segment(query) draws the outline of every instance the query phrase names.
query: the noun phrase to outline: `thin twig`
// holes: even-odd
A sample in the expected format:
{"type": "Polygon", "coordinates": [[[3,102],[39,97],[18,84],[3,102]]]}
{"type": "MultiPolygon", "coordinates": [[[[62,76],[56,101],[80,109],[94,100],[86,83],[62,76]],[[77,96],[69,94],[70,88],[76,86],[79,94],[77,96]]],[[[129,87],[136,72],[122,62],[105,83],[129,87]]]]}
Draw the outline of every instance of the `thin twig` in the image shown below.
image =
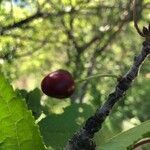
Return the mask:
{"type": "Polygon", "coordinates": [[[134,26],[139,34],[140,36],[145,37],[141,30],[139,29],[137,21],[136,8],[136,0],[133,0],[133,16],[134,26]]]}

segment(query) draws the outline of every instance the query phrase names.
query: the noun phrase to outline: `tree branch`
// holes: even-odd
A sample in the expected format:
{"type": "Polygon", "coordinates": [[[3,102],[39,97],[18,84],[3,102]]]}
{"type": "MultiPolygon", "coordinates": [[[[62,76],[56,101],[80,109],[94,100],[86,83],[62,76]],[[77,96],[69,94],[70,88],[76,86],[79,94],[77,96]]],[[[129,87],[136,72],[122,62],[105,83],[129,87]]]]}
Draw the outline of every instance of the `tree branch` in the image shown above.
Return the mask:
{"type": "Polygon", "coordinates": [[[43,14],[42,14],[38,12],[38,13],[35,14],[27,18],[17,22],[13,24],[8,25],[1,28],[0,33],[0,35],[3,35],[6,31],[11,30],[15,28],[17,28],[23,26],[23,25],[28,23],[34,20],[35,19],[42,17],[43,14]]]}
{"type": "MultiPolygon", "coordinates": [[[[65,15],[63,14],[70,13],[65,11],[60,11],[57,13],[49,13],[39,12],[40,11],[37,12],[31,16],[22,20],[6,26],[2,27],[1,27],[0,31],[0,35],[6,34],[4,33],[6,32],[16,28],[22,27],[22,26],[27,24],[31,22],[36,19],[41,18],[55,17],[65,15]]],[[[72,13],[74,13],[73,11],[72,13]]]]}
{"type": "Polygon", "coordinates": [[[78,149],[87,150],[95,150],[96,145],[95,144],[92,140],[92,139],[94,136],[94,134],[100,130],[102,126],[102,124],[105,120],[109,114],[113,107],[119,100],[120,98],[124,96],[125,92],[128,90],[131,85],[133,81],[137,76],[139,71],[142,64],[146,58],[150,53],[150,41],[145,41],[144,40],[143,45],[141,52],[138,56],[134,58],[134,62],[133,65],[127,73],[122,77],[118,83],[115,88],[115,91],[109,95],[107,101],[103,104],[101,108],[98,109],[94,115],[87,120],[84,126],[79,132],[75,133],[73,137],[70,139],[66,148],[68,150],[80,150],[78,149]]]}

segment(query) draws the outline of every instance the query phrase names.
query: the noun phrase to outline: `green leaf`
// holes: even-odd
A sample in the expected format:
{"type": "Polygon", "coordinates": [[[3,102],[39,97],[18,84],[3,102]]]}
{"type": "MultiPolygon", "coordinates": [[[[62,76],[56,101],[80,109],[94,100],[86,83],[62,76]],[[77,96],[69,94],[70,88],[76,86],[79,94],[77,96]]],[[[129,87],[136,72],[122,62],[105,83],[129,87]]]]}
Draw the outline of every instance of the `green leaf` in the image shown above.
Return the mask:
{"type": "Polygon", "coordinates": [[[29,109],[33,111],[32,112],[35,117],[36,118],[38,118],[41,114],[42,112],[41,108],[42,110],[40,102],[41,98],[41,93],[39,89],[37,88],[33,89],[35,90],[29,92],[28,95],[27,100],[27,104],[29,109]]]}
{"type": "Polygon", "coordinates": [[[41,132],[42,136],[43,134],[44,141],[48,147],[51,147],[55,149],[59,149],[63,148],[66,144],[69,138],[71,138],[73,134],[74,133],[80,128],[83,123],[93,112],[93,110],[91,106],[84,104],[72,104],[74,105],[69,106],[64,109],[64,113],[58,115],[56,114],[52,114],[43,119],[39,124],[41,132]]]}
{"type": "Polygon", "coordinates": [[[0,150],[34,150],[32,149],[39,150],[44,150],[45,148],[40,135],[38,127],[35,123],[35,121],[31,113],[27,108],[25,101],[22,100],[21,96],[17,95],[13,90],[13,89],[8,82],[0,72],[0,150]]]}
{"type": "Polygon", "coordinates": [[[29,109],[33,112],[32,113],[36,119],[41,115],[43,108],[40,103],[41,99],[41,93],[40,89],[36,88],[35,89],[29,92],[25,91],[27,90],[21,89],[21,90],[19,89],[15,90],[21,94],[21,95],[26,101],[28,108],[29,109]]]}
{"type": "Polygon", "coordinates": [[[137,126],[126,131],[121,133],[109,140],[104,144],[97,148],[97,149],[102,150],[125,150],[130,147],[136,142],[145,136],[150,136],[150,121],[147,121],[137,126]]]}

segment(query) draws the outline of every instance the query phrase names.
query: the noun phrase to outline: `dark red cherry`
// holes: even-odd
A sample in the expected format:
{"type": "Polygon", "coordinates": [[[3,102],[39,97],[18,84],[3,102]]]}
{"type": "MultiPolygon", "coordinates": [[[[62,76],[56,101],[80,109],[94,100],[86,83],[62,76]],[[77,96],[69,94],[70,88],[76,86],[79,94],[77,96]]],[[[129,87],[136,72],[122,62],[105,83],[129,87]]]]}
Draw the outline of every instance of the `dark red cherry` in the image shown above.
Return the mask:
{"type": "Polygon", "coordinates": [[[56,98],[62,99],[63,98],[67,98],[71,96],[75,90],[75,84],[74,80],[72,76],[68,71],[60,69],[48,74],[49,75],[45,76],[41,83],[41,88],[43,92],[44,93],[49,96],[56,98]]]}

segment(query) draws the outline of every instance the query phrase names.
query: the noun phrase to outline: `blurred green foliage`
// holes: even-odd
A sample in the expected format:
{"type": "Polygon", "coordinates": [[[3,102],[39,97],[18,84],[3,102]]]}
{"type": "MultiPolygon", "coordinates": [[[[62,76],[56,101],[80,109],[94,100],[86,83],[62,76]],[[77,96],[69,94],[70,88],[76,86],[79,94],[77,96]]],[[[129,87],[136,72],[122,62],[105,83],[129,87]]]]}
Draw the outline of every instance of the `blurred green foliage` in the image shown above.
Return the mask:
{"type": "MultiPolygon", "coordinates": [[[[25,97],[29,109],[31,109],[39,125],[45,126],[45,122],[48,122],[50,131],[54,130],[52,125],[56,125],[57,129],[65,132],[67,122],[72,131],[59,143],[63,146],[66,141],[66,137],[69,137],[79,126],[75,120],[79,118],[78,104],[86,107],[83,115],[84,121],[92,113],[91,109],[96,110],[106,99],[108,94],[112,91],[117,82],[114,78],[98,78],[83,82],[77,85],[75,94],[69,99],[62,101],[51,98],[48,98],[40,93],[40,83],[45,74],[60,68],[66,69],[71,72],[76,80],[78,80],[97,73],[108,74],[122,75],[127,72],[132,64],[134,56],[140,51],[142,44],[142,40],[138,35],[133,25],[132,19],[131,0],[113,0],[109,1],[99,0],[50,0],[52,1],[43,0],[31,1],[23,0],[6,1],[0,0],[0,69],[10,81],[16,89],[21,89],[22,96],[25,97]],[[70,108],[70,114],[63,111],[70,108]],[[45,117],[43,120],[41,116],[45,117]],[[73,120],[70,124],[71,118],[73,120]]],[[[139,75],[130,89],[121,101],[117,104],[112,113],[105,123],[102,131],[96,135],[98,143],[100,138],[102,143],[109,138],[121,131],[132,127],[146,120],[150,119],[150,115],[149,111],[150,105],[149,99],[150,71],[150,61],[147,60],[142,67],[139,75]]],[[[145,25],[150,21],[149,4],[149,0],[140,0],[137,6],[137,15],[140,26],[145,25]]],[[[46,144],[52,147],[58,142],[55,139],[50,141],[45,140],[46,144]]],[[[41,133],[46,131],[41,126],[41,133]]]]}

